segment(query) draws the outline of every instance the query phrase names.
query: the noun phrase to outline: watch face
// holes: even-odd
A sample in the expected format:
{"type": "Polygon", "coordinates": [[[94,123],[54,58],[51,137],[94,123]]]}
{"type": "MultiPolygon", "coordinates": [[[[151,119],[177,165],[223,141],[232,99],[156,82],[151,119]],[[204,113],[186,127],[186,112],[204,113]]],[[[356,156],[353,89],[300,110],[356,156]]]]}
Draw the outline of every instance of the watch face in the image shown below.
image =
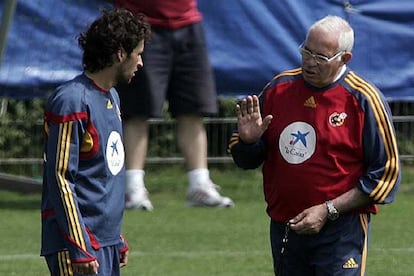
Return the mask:
{"type": "Polygon", "coordinates": [[[328,219],[331,220],[335,220],[339,217],[339,213],[331,201],[330,201],[326,202],[326,203],[328,210],[328,219]]]}
{"type": "Polygon", "coordinates": [[[335,211],[331,213],[331,211],[328,215],[328,218],[331,220],[335,220],[339,217],[339,213],[335,210],[335,211]]]}

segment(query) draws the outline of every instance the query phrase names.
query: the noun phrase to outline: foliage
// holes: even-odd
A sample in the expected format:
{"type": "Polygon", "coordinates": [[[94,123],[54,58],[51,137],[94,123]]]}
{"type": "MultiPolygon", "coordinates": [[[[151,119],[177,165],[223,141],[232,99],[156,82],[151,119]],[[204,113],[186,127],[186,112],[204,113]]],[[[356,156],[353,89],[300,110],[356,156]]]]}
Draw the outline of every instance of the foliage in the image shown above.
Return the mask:
{"type": "Polygon", "coordinates": [[[40,123],[43,117],[43,100],[20,101],[11,99],[8,99],[7,110],[0,118],[0,131],[2,134],[0,137],[0,156],[3,158],[14,157],[12,158],[37,157],[41,156],[41,151],[37,150],[34,150],[34,146],[41,145],[42,137],[41,125],[40,123]]]}
{"type": "Polygon", "coordinates": [[[235,108],[237,101],[235,98],[227,97],[220,97],[219,100],[219,108],[218,117],[225,118],[231,117],[235,117],[235,108]]]}
{"type": "MultiPolygon", "coordinates": [[[[44,103],[44,99],[21,100],[7,99],[3,99],[3,103],[0,115],[0,156],[0,160],[6,160],[13,159],[19,164],[3,162],[5,161],[0,162],[0,171],[11,173],[37,177],[41,174],[41,162],[37,161],[42,159],[43,149],[43,128],[42,123],[44,103]],[[36,160],[27,161],[32,158],[36,160]]],[[[211,157],[221,157],[226,156],[226,146],[231,133],[237,124],[230,120],[235,118],[235,107],[237,99],[228,97],[218,97],[219,111],[217,117],[209,118],[212,120],[206,122],[206,129],[208,137],[208,155],[211,157]],[[224,123],[218,119],[230,119],[224,123]]],[[[148,157],[182,157],[177,147],[175,123],[167,112],[168,105],[166,104],[164,110],[164,117],[160,120],[151,123],[148,157]]],[[[414,155],[414,142],[413,138],[414,125],[414,121],[400,121],[394,123],[396,130],[398,143],[400,151],[402,155],[414,155]]],[[[410,102],[401,102],[399,103],[391,103],[391,108],[394,116],[414,116],[414,103],[410,102]]]]}

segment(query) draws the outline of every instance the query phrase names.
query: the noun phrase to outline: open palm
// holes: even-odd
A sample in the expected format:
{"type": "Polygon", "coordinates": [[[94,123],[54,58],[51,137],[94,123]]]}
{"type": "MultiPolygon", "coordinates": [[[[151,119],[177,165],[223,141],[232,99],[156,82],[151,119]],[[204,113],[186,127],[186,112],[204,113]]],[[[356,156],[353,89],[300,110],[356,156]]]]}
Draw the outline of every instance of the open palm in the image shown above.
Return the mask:
{"type": "Polygon", "coordinates": [[[261,137],[268,127],[273,117],[272,115],[267,115],[263,120],[260,111],[259,101],[257,95],[252,96],[248,96],[239,103],[236,107],[236,112],[238,124],[239,136],[241,140],[245,143],[253,143],[257,141],[261,137]]]}

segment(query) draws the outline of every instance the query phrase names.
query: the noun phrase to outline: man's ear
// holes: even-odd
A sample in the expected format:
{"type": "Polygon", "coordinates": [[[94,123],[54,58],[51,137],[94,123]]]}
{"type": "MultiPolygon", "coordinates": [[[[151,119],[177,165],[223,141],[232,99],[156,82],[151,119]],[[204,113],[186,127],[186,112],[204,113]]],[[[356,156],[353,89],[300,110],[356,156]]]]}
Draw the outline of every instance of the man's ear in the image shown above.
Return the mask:
{"type": "Polygon", "coordinates": [[[342,61],[345,65],[346,64],[352,59],[352,52],[345,52],[345,53],[342,57],[342,61]]]}
{"type": "Polygon", "coordinates": [[[116,54],[116,55],[118,62],[123,62],[121,61],[125,60],[126,56],[126,52],[122,49],[119,49],[116,54]]]}

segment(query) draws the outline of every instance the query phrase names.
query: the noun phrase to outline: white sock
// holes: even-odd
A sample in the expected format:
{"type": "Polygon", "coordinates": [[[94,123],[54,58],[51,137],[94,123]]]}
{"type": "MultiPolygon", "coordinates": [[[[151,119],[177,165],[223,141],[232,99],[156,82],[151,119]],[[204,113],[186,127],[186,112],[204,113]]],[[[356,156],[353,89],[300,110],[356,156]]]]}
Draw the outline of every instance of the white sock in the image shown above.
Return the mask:
{"type": "Polygon", "coordinates": [[[145,171],[143,170],[132,169],[130,170],[126,170],[126,186],[127,192],[129,189],[129,191],[137,189],[142,189],[145,187],[144,182],[145,171]]]}
{"type": "Polygon", "coordinates": [[[197,186],[203,183],[206,183],[210,178],[209,174],[209,170],[204,168],[199,168],[201,169],[196,169],[189,171],[188,172],[188,177],[190,186],[197,186]]]}

